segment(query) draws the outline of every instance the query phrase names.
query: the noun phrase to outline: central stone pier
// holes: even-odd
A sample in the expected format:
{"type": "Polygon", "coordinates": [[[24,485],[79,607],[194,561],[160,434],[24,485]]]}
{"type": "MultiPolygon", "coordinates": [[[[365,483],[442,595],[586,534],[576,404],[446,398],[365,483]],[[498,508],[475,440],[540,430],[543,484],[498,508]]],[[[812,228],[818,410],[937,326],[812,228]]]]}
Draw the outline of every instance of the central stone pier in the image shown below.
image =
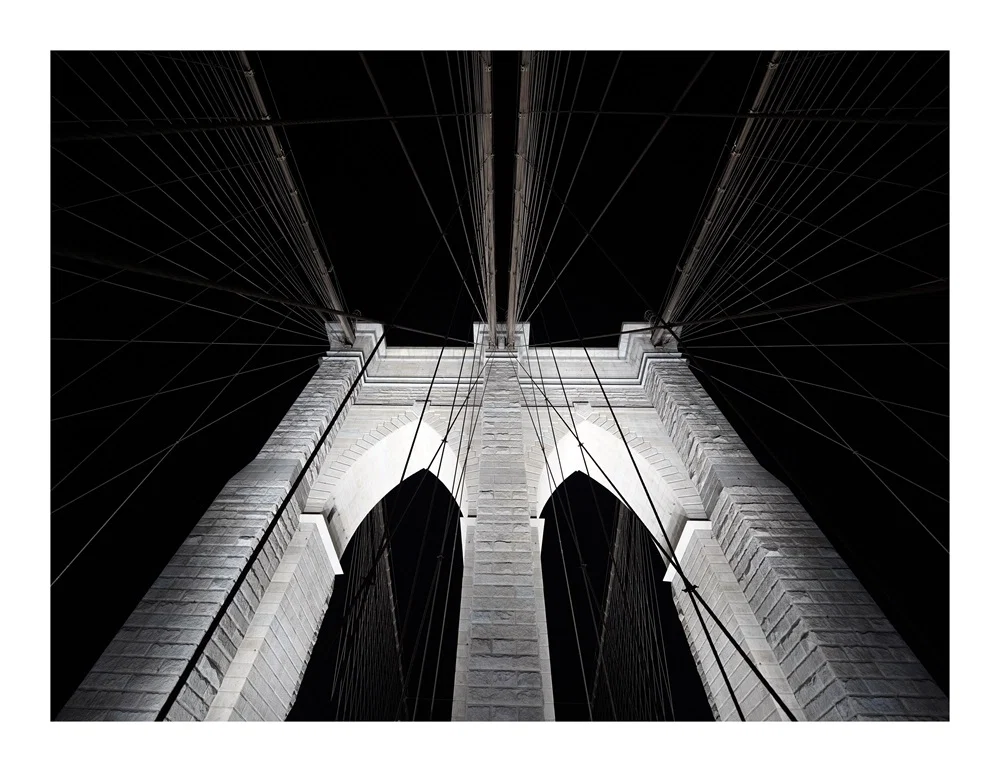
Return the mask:
{"type": "Polygon", "coordinates": [[[464,530],[465,573],[463,587],[452,720],[555,720],[540,560],[541,530],[529,503],[522,420],[522,393],[518,382],[517,357],[513,351],[486,352],[486,370],[480,421],[481,442],[477,517],[469,518],[464,530]]]}

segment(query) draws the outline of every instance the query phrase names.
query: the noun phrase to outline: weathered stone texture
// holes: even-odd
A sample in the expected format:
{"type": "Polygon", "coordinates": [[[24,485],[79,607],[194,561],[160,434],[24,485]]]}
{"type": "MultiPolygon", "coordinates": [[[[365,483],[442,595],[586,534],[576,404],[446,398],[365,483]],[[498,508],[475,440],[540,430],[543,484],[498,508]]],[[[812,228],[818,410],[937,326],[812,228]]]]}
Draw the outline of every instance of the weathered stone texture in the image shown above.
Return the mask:
{"type": "Polygon", "coordinates": [[[463,592],[463,610],[460,626],[460,662],[456,677],[453,718],[469,720],[540,720],[546,717],[546,700],[543,692],[542,653],[548,646],[544,617],[538,618],[541,578],[540,570],[536,571],[538,537],[533,544],[523,447],[521,394],[513,360],[499,355],[491,362],[490,384],[484,395],[479,429],[481,449],[477,514],[467,551],[472,552],[465,571],[471,572],[471,593],[463,592]]]}
{"type": "MultiPolygon", "coordinates": [[[[804,717],[770,646],[720,547],[709,531],[695,531],[680,561],[685,574],[708,604],[786,704],[800,720],[804,717]]],[[[696,601],[684,588],[683,582],[676,577],[672,584],[672,594],[711,707],[718,720],[740,720],[737,711],[693,605],[696,601]]],[[[747,720],[788,720],[785,714],[746,662],[704,608],[699,608],[716,650],[747,720]]]]}
{"type": "Polygon", "coordinates": [[[949,702],[791,492],[762,468],[680,358],[662,355],[643,362],[643,384],[705,502],[713,531],[806,717],[811,720],[908,719],[947,719],[949,702]]]}
{"type": "Polygon", "coordinates": [[[303,521],[291,541],[267,589],[207,715],[207,720],[283,720],[292,707],[332,592],[334,571],[318,529],[326,525],[303,521]]]}
{"type": "MultiPolygon", "coordinates": [[[[610,466],[620,462],[615,485],[641,510],[643,492],[620,443],[627,443],[664,507],[669,540],[676,541],[686,519],[710,519],[712,532],[699,531],[681,564],[735,638],[747,647],[775,686],[808,719],[947,719],[948,701],[790,491],[762,468],[671,346],[653,349],[647,333],[623,334],[617,349],[589,349],[603,392],[582,349],[557,349],[558,371],[547,348],[530,357],[533,384],[511,355],[447,349],[423,422],[444,437],[463,470],[452,483],[463,510],[464,572],[452,718],[475,720],[538,720],[554,718],[537,515],[549,490],[545,456],[561,440],[573,454],[561,457],[571,471],[580,452],[560,419],[548,422],[545,396],[588,431],[610,466]],[[458,402],[486,364],[489,386],[476,389],[465,418],[478,413],[477,426],[446,428],[458,383],[458,402]]],[[[329,529],[341,550],[354,526],[327,506],[355,463],[418,417],[437,358],[424,349],[381,348],[367,377],[345,408],[187,680],[167,717],[179,720],[214,718],[281,718],[292,702],[332,587],[332,569],[300,520],[301,511],[323,512],[336,521],[329,529]]],[[[257,457],[227,483],[58,717],[62,719],[155,719],[354,379],[382,329],[362,326],[353,349],[342,346],[331,330],[332,350],[257,457]]],[[[680,581],[674,581],[675,600],[717,717],[731,719],[735,710],[680,581]]],[[[779,719],[774,704],[718,629],[706,618],[748,718],[779,719]]],[[[659,541],[663,538],[648,512],[644,521],[659,541]]]]}
{"type": "MultiPolygon", "coordinates": [[[[253,462],[227,483],[60,713],[59,719],[94,720],[126,720],[155,718],[249,559],[305,462],[360,369],[361,358],[353,352],[327,357],[253,462]]],[[[296,530],[306,491],[336,433],[335,427],[295,497],[291,500],[168,713],[169,720],[202,720],[206,715],[278,565],[296,530]]]]}

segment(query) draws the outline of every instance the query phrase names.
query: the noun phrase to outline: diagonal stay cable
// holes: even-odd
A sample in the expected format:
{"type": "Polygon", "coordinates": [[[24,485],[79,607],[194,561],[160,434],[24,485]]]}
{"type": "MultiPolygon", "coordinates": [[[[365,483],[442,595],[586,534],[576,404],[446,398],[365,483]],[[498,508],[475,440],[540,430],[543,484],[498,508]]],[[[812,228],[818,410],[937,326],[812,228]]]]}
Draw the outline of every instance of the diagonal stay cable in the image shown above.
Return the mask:
{"type": "MultiPolygon", "coordinates": [[[[267,390],[255,396],[243,404],[223,415],[186,434],[182,439],[186,440],[199,433],[286,384],[298,378],[313,369],[314,365],[309,365],[307,368],[267,390]]],[[[117,509],[100,527],[53,580],[50,584],[50,589],[61,578],[82,553],[107,525],[118,511],[117,509]]],[[[162,454],[168,453],[183,440],[178,440],[141,460],[114,477],[118,477],[136,468],[162,454]]],[[[64,507],[73,502],[68,502],[64,507]]],[[[82,497],[77,497],[74,501],[82,497]]],[[[111,480],[101,484],[105,484],[111,480]]]]}
{"type": "MultiPolygon", "coordinates": [[[[615,200],[638,166],[667,125],[670,119],[670,114],[666,115],[622,181],[598,215],[577,246],[567,259],[565,263],[529,314],[525,317],[526,321],[530,319],[558,281],[588,238],[590,232],[595,229],[611,205],[615,200]]],[[[680,95],[675,106],[675,110],[691,90],[713,57],[714,53],[710,52],[680,95]]]]}
{"type": "MultiPolygon", "coordinates": [[[[757,403],[783,416],[789,420],[849,451],[860,459],[879,467],[931,495],[947,503],[947,499],[897,472],[854,450],[850,446],[835,439],[763,401],[753,396],[724,380],[710,374],[704,369],[691,364],[697,369],[708,377],[714,382],[725,385],[757,403]]],[[[951,554],[944,545],[924,523],[906,506],[906,509],[939,546],[948,554],[951,554]]],[[[889,488],[890,492],[902,503],[897,494],[889,488]]]]}
{"type": "MultiPolygon", "coordinates": [[[[711,638],[707,627],[701,617],[700,611],[698,613],[699,619],[706,636],[709,642],[713,655],[714,656],[722,674],[723,678],[741,720],[746,721],[745,717],[740,706],[734,690],[730,682],[720,657],[711,638]]],[[[594,368],[592,360],[590,360],[589,354],[584,347],[585,353],[596,377],[598,378],[598,384],[600,387],[606,403],[614,419],[620,436],[627,449],[628,445],[625,434],[618,421],[610,402],[597,374],[596,368],[594,368]]],[[[550,401],[545,393],[544,387],[544,383],[541,378],[541,374],[540,373],[539,378],[542,383],[542,396],[546,403],[546,408],[551,424],[551,418],[550,401]]],[[[663,533],[665,541],[669,546],[669,540],[667,537],[666,532],[654,507],[654,514],[663,533]]],[[[575,425],[575,419],[573,419],[573,435],[577,438],[577,442],[582,452],[585,447],[584,446],[578,435],[575,425]]],[[[645,491],[645,482],[643,481],[637,465],[632,457],[631,451],[629,448],[629,455],[632,460],[633,465],[645,491]]],[[[556,445],[557,460],[559,460],[561,474],[565,480],[564,474],[561,469],[561,459],[558,450],[558,446],[556,445]]],[[[552,429],[553,435],[553,441],[555,444],[555,438],[554,425],[552,429]]],[[[555,482],[553,479],[552,483],[553,493],[555,490],[555,482]]],[[[572,411],[568,408],[567,410],[570,414],[572,419],[572,411]]],[[[557,534],[559,533],[558,524],[558,519],[557,522],[557,534]]],[[[695,606],[697,611],[697,603],[691,603],[695,606]]],[[[650,505],[653,506],[651,497],[650,499],[650,505]]],[[[548,463],[546,457],[546,466],[548,469],[548,463]]],[[[549,469],[550,477],[552,474],[551,469],[549,469]]],[[[560,375],[560,381],[562,384],[561,373],[560,375]]],[[[537,347],[536,349],[536,358],[537,356],[537,347]]],[[[567,313],[569,309],[567,305],[567,313]]],[[[607,674],[605,670],[605,674],[607,678],[607,674]]],[[[544,445],[543,447],[543,454],[544,452],[544,445]]],[[[581,661],[581,668],[582,666],[582,659],[581,661]]],[[[562,294],[560,289],[560,295],[562,294]]]]}
{"type": "Polygon", "coordinates": [[[156,717],[157,722],[165,720],[215,632],[234,601],[245,580],[296,493],[335,426],[341,414],[353,396],[357,387],[384,341],[387,329],[392,327],[412,294],[444,235],[443,231],[414,277],[391,322],[382,332],[341,401],[289,489],[261,536],[216,614],[210,623],[156,717]]]}
{"type": "MultiPolygon", "coordinates": [[[[187,307],[198,307],[192,302],[207,292],[207,288],[203,288],[185,301],[174,301],[180,304],[172,308],[165,314],[135,334],[129,342],[134,342],[144,335],[164,322],[178,312],[187,307]]],[[[52,393],[53,397],[57,395],[123,350],[129,343],[125,343],[118,347],[62,385],[52,393]]],[[[220,280],[227,278],[253,258],[243,259],[242,264],[235,269],[230,269],[220,280]]],[[[307,334],[297,331],[288,330],[300,334],[307,334]]],[[[254,305],[259,305],[259,299],[254,305]]]]}
{"type": "MultiPolygon", "coordinates": [[[[587,697],[588,717],[593,721],[593,706],[587,681],[580,640],[580,634],[569,579],[559,520],[555,513],[557,501],[555,495],[558,485],[549,463],[544,441],[542,436],[539,417],[537,427],[529,409],[528,413],[539,444],[552,492],[553,502],[553,518],[556,528],[557,540],[566,589],[569,609],[575,636],[575,640],[583,683],[583,689],[587,697]]],[[[565,475],[562,469],[554,429],[552,427],[553,444],[557,450],[557,458],[560,468],[560,475],[565,481],[565,475]]],[[[517,382],[522,395],[522,400],[528,404],[518,377],[517,382]]],[[[586,574],[584,572],[584,583],[586,589],[592,590],[587,582],[586,574]]],[[[591,611],[593,620],[593,611],[588,597],[588,607],[591,611]]],[[[568,498],[564,497],[568,509],[568,498]]],[[[536,402],[536,414],[539,408],[536,402]]],[[[530,365],[530,358],[526,356],[530,365]]],[[[568,515],[572,518],[572,512],[568,515]]],[[[549,420],[551,425],[551,414],[549,420]]]]}
{"type": "MultiPolygon", "coordinates": [[[[59,421],[99,411],[116,407],[152,397],[189,389],[226,379],[233,374],[228,372],[227,374],[171,388],[160,389],[155,392],[110,403],[50,418],[50,422],[59,421]]],[[[241,370],[244,375],[305,360],[315,358],[317,354],[312,353],[254,368],[241,370]]]]}
{"type": "MultiPolygon", "coordinates": [[[[674,567],[682,581],[687,581],[689,591],[703,606],[750,668],[777,703],[793,722],[798,720],[774,689],[753,661],[740,645],[700,594],[696,586],[688,581],[668,540],[666,548],[655,541],[655,546],[669,564],[674,567]]],[[[614,483],[597,460],[575,433],[574,437],[594,466],[608,482],[610,488],[625,505],[634,512],[627,499],[621,491],[614,483]]],[[[549,402],[554,412],[573,435],[570,425],[562,416],[556,407],[549,402]]],[[[540,389],[529,373],[528,377],[535,389],[540,389]]],[[[526,368],[518,361],[519,366],[527,373],[526,368]]],[[[645,488],[645,481],[640,477],[640,482],[645,488]]],[[[647,499],[651,500],[647,490],[647,499]]]]}
{"type": "MultiPolygon", "coordinates": [[[[892,141],[895,137],[899,136],[905,127],[905,126],[898,128],[891,136],[889,136],[886,140],[882,142],[876,150],[872,153],[863,161],[861,163],[855,170],[856,171],[860,169],[866,163],[877,154],[892,141]]],[[[813,207],[806,213],[807,215],[815,210],[845,183],[846,180],[838,184],[834,189],[834,190],[829,193],[820,201],[813,205],[813,207]]],[[[941,57],[939,57],[931,66],[928,70],[924,72],[918,80],[910,86],[906,93],[908,94],[916,85],[918,83],[927,75],[941,57]]],[[[835,215],[841,211],[842,211],[848,206],[849,206],[860,198],[860,196],[875,186],[873,184],[860,194],[852,199],[845,205],[841,207],[835,215]]],[[[943,129],[942,132],[939,132],[932,137],[926,142],[920,148],[905,159],[904,158],[904,162],[921,149],[925,147],[944,131],[943,129]]],[[[874,130],[874,125],[863,137],[856,141],[855,147],[859,147],[862,142],[871,134],[872,130],[874,130]]],[[[806,195],[805,199],[799,198],[795,206],[796,209],[800,207],[805,200],[809,198],[816,189],[806,195]]],[[[835,143],[834,147],[829,149],[824,157],[825,159],[829,155],[836,146],[840,144],[840,142],[846,137],[843,137],[835,143]]],[[[838,167],[845,162],[846,158],[851,154],[849,152],[848,156],[844,156],[841,161],[836,164],[836,167],[838,167]]],[[[898,168],[899,164],[896,165],[882,176],[884,177],[888,176],[895,168],[898,168]]],[[[779,243],[784,240],[787,236],[791,234],[791,231],[787,232],[777,243],[779,243]]],[[[803,180],[795,190],[801,189],[802,185],[804,184],[806,180],[803,180]]],[[[806,179],[812,176],[815,170],[814,170],[809,173],[806,179]]],[[[788,199],[789,201],[796,200],[789,194],[788,199]]],[[[800,239],[793,247],[804,240],[800,239]]],[[[834,170],[830,170],[827,175],[828,176],[834,170]]],[[[775,218],[772,216],[770,219],[772,222],[775,218]]],[[[771,174],[773,174],[777,171],[774,169],[771,174]]],[[[773,194],[772,199],[777,195],[778,194],[773,194]]],[[[830,218],[826,218],[828,219],[823,222],[828,222],[830,218]]],[[[763,272],[764,271],[759,271],[758,275],[763,272]]],[[[690,310],[686,313],[693,313],[690,310]]],[[[786,252],[782,254],[786,254],[788,250],[786,248],[786,252]]],[[[792,231],[796,228],[793,226],[792,231]]],[[[894,81],[896,76],[893,76],[894,81]]],[[[700,304],[695,303],[696,306],[700,304]]],[[[821,163],[823,159],[820,159],[821,163]]],[[[819,150],[817,147],[817,152],[819,150]]],[[[714,286],[714,282],[713,284],[712,286],[714,286]]],[[[902,99],[903,97],[899,98],[902,99]]],[[[911,57],[912,60],[912,54],[911,57]]],[[[763,217],[763,215],[760,216],[763,217]]],[[[897,75],[898,77],[898,72],[897,75]]],[[[905,93],[904,96],[905,98],[905,93]]],[[[879,216],[881,215],[876,215],[879,216]]],[[[804,262],[806,261],[801,261],[804,262]]]]}
{"type": "MultiPolygon", "coordinates": [[[[388,539],[381,539],[381,545],[376,555],[376,559],[386,552],[389,543],[409,509],[419,489],[426,477],[422,477],[418,484],[418,488],[411,497],[397,523],[388,533],[388,539]]],[[[345,616],[351,613],[357,606],[359,602],[363,604],[365,596],[364,591],[371,582],[374,575],[371,570],[363,582],[362,586],[346,604],[345,616]]],[[[486,370],[486,379],[482,388],[488,381],[491,366],[483,365],[480,369],[476,377],[472,382],[459,410],[460,413],[465,410],[469,399],[477,389],[484,370],[486,370]]],[[[427,463],[427,469],[437,460],[438,453],[442,453],[446,443],[438,443],[437,448],[431,458],[427,463]]],[[[457,414],[445,432],[449,433],[457,420],[457,414]]]]}
{"type": "MultiPolygon", "coordinates": [[[[578,428],[561,370],[553,346],[548,347],[570,419],[574,436],[578,435],[578,428]]],[[[581,459],[589,484],[593,504],[595,512],[600,509],[597,499],[594,478],[591,474],[587,461],[587,457],[580,445],[581,459]]],[[[625,572],[620,571],[616,563],[610,539],[604,529],[603,523],[599,519],[600,529],[605,542],[609,550],[609,557],[611,569],[624,576],[625,572]]],[[[631,606],[626,597],[625,610],[630,622],[635,627],[635,620],[631,606]]],[[[536,360],[538,364],[539,380],[544,390],[544,381],[538,351],[538,345],[535,349],[536,360]]],[[[542,331],[547,334],[547,327],[544,312],[539,312],[542,331]]],[[[666,670],[666,660],[662,658],[662,667],[666,670]]],[[[612,710],[614,713],[614,703],[612,698],[612,710]]],[[[669,673],[666,678],[669,682],[669,673]]],[[[671,704],[671,714],[673,709],[671,704]]]]}
{"type": "MultiPolygon", "coordinates": [[[[268,294],[249,289],[206,280],[201,280],[154,269],[149,269],[107,258],[80,253],[54,249],[53,255],[79,261],[118,269],[122,271],[166,279],[176,282],[200,286],[242,296],[246,298],[273,302],[281,305],[298,307],[303,309],[321,311],[357,321],[380,323],[387,329],[396,329],[421,333],[433,338],[450,340],[468,344],[467,340],[448,336],[392,322],[385,322],[362,315],[328,309],[324,306],[268,294]]],[[[281,344],[285,345],[308,345],[306,344],[281,344]]]]}
{"type": "MultiPolygon", "coordinates": [[[[207,352],[211,345],[218,343],[220,338],[232,329],[243,317],[237,318],[218,334],[214,340],[199,351],[183,366],[169,377],[156,392],[151,395],[128,416],[121,422],[53,485],[50,490],[53,491],[64,482],[113,437],[156,397],[207,352]]],[[[279,330],[280,324],[273,327],[267,338],[258,344],[257,350],[251,355],[251,359],[261,350],[269,344],[271,338],[279,330]]],[[[260,302],[255,300],[252,305],[244,311],[244,315],[248,313],[260,302]]],[[[245,364],[232,376],[233,380],[244,371],[245,364]]],[[[133,337],[128,343],[142,342],[133,337]]],[[[229,387],[230,380],[223,388],[229,387]]]]}
{"type": "MultiPolygon", "coordinates": [[[[946,461],[947,457],[904,419],[893,411],[886,403],[874,396],[868,388],[860,381],[807,336],[789,320],[778,313],[778,318],[800,338],[815,349],[821,356],[836,368],[866,393],[868,397],[876,401],[891,415],[935,453],[946,461]]],[[[830,428],[843,440],[837,431],[821,413],[811,404],[790,379],[780,372],[765,352],[758,348],[758,351],[784,380],[804,399],[830,428]]],[[[770,307],[770,303],[764,300],[753,290],[745,286],[740,279],[735,280],[746,289],[750,295],[763,303],[765,307],[770,307]]],[[[737,327],[748,342],[757,347],[756,343],[742,327],[737,327]]],[[[706,290],[711,298],[715,300],[714,295],[706,290]]],[[[722,310],[722,306],[716,300],[716,305],[722,310]]],[[[831,294],[824,290],[824,294],[831,294]]]]}
{"type": "MultiPolygon", "coordinates": [[[[878,401],[887,404],[933,415],[944,418],[949,418],[948,414],[907,404],[875,397],[871,395],[839,388],[786,375],[782,376],[787,380],[806,385],[837,392],[860,398],[878,401]]],[[[783,377],[771,372],[705,356],[699,353],[689,353],[689,358],[693,356],[700,360],[737,368],[750,372],[771,377],[783,377]]]]}
{"type": "Polygon", "coordinates": [[[377,353],[385,337],[385,330],[376,342],[317,442],[298,475],[268,524],[233,585],[195,649],[156,717],[157,722],[165,720],[215,631],[236,597],[244,582],[295,494],[340,416],[377,353]]]}
{"type": "MultiPolygon", "coordinates": [[[[550,247],[565,208],[565,203],[557,213],[556,219],[553,225],[535,273],[535,277],[527,287],[527,291],[523,293],[518,310],[518,319],[523,319],[524,306],[530,297],[550,247]]],[[[600,115],[599,113],[592,122],[582,149],[579,156],[572,176],[570,180],[564,200],[570,196],[583,161],[597,125],[600,115]]],[[[603,109],[619,66],[623,52],[619,51],[601,99],[598,109],[603,109]]]]}
{"type": "MultiPolygon", "coordinates": [[[[874,255],[870,255],[854,262],[840,267],[812,281],[817,284],[835,275],[873,259],[874,255]]],[[[948,226],[946,223],[934,227],[885,249],[890,251],[913,241],[917,240],[948,226]]],[[[713,332],[700,332],[685,335],[685,345],[693,341],[720,335],[728,334],[728,330],[713,332]]],[[[943,278],[914,285],[913,290],[926,285],[930,286],[944,280],[943,278]]],[[[776,319],[758,324],[767,324],[781,320],[776,319]]],[[[799,316],[803,314],[794,314],[790,316],[799,316]]],[[[751,327],[759,325],[749,325],[746,327],[751,327]]],[[[756,246],[751,249],[757,250],[756,246]]]]}
{"type": "Polygon", "coordinates": [[[481,318],[486,319],[485,311],[479,309],[474,296],[469,287],[465,276],[460,267],[444,231],[432,205],[404,143],[395,120],[390,117],[387,105],[378,86],[373,73],[363,53],[359,52],[361,59],[387,117],[413,175],[430,212],[436,226],[442,238],[469,297],[477,311],[481,313],[481,318]]]}
{"type": "MultiPolygon", "coordinates": [[[[451,551],[446,583],[446,589],[437,652],[432,696],[429,708],[429,715],[433,720],[434,700],[439,672],[442,645],[453,574],[455,553],[458,545],[453,543],[451,551]]],[[[455,510],[456,494],[455,485],[458,474],[458,463],[456,463],[449,489],[450,497],[447,501],[444,530],[433,581],[433,592],[436,600],[438,590],[439,576],[446,546],[452,516],[455,510]]],[[[420,699],[420,695],[433,623],[433,606],[432,604],[430,621],[428,625],[417,688],[414,697],[414,708],[411,720],[416,720],[420,699]]],[[[469,347],[463,347],[463,353],[457,376],[448,418],[449,425],[455,412],[461,377],[469,347]]],[[[464,412],[457,444],[460,457],[468,411],[464,412]]],[[[444,457],[442,452],[436,475],[440,480],[444,457]]],[[[460,529],[457,521],[452,542],[456,541],[460,529]]],[[[447,439],[443,437],[442,444],[447,439]]]]}
{"type": "Polygon", "coordinates": [[[186,176],[179,179],[169,180],[157,184],[149,185],[97,198],[66,205],[52,204],[51,213],[67,211],[123,197],[129,197],[137,193],[151,191],[171,184],[209,177],[222,172],[239,170],[264,163],[263,161],[256,160],[249,162],[211,169],[206,171],[186,176]]]}
{"type": "MultiPolygon", "coordinates": [[[[444,136],[442,121],[439,117],[436,122],[450,180],[456,202],[460,206],[458,191],[450,156],[444,136]]],[[[464,217],[460,217],[462,227],[477,286],[486,303],[485,292],[475,267],[475,261],[472,255],[472,246],[464,217]]],[[[438,113],[438,107],[424,53],[420,54],[426,81],[431,99],[433,112],[438,113]]]]}
{"type": "MultiPolygon", "coordinates": [[[[823,413],[808,398],[795,383],[789,380],[766,352],[762,350],[745,330],[740,329],[741,333],[747,340],[767,362],[772,369],[783,379],[836,436],[836,440],[830,437],[826,438],[844,447],[856,456],[913,518],[920,522],[916,515],[899,496],[871,466],[873,464],[943,500],[948,501],[937,494],[879,463],[871,460],[856,450],[843,436],[823,413]]],[[[885,408],[908,429],[946,461],[946,457],[921,435],[887,406],[880,403],[885,408]]],[[[828,355],[817,348],[815,349],[858,385],[864,387],[828,355]]],[[[809,344],[813,343],[792,324],[786,320],[786,324],[809,344]]],[[[717,300],[710,295],[711,299],[721,308],[717,300]]],[[[796,421],[805,427],[806,424],[796,421]]],[[[754,297],[759,298],[755,292],[754,297]]],[[[938,545],[943,546],[939,540],[938,545]]]]}
{"type": "MultiPolygon", "coordinates": [[[[792,721],[796,719],[794,715],[756,666],[752,659],[738,643],[687,577],[675,555],[665,528],[637,464],[632,450],[606,392],[602,381],[585,345],[583,350],[611,415],[641,486],[663,536],[666,550],[656,541],[657,546],[667,555],[685,586],[684,592],[688,593],[700,602],[771,695],[792,721]]],[[[698,618],[731,694],[738,713],[745,720],[726,673],[697,604],[693,602],[698,618]]],[[[560,286],[555,284],[575,331],[579,336],[579,330],[560,286]]],[[[548,402],[548,398],[543,394],[543,398],[548,402]]],[[[576,434],[579,444],[583,445],[576,434]]]]}
{"type": "MultiPolygon", "coordinates": [[[[132,286],[118,283],[103,278],[102,282],[109,286],[157,298],[174,304],[184,304],[189,308],[232,318],[240,318],[239,315],[219,309],[191,302],[186,302],[180,299],[132,286]]],[[[305,332],[295,329],[286,329],[287,333],[326,342],[328,337],[319,333],[305,332]]],[[[93,276],[60,266],[52,265],[50,269],[89,280],[94,280],[93,276]]],[[[243,318],[243,321],[253,324],[270,328],[275,327],[274,323],[250,318],[243,318]]]]}

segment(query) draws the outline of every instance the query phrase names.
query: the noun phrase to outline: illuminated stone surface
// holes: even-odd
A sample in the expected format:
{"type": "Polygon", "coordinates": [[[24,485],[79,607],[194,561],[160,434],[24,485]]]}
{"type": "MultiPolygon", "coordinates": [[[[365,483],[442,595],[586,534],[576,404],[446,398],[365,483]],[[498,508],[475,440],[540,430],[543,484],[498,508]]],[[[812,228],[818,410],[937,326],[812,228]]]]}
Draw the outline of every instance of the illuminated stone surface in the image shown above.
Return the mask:
{"type": "MultiPolygon", "coordinates": [[[[340,557],[364,516],[403,478],[427,468],[452,492],[461,510],[464,566],[453,718],[469,720],[553,720],[554,714],[540,557],[540,514],[554,487],[574,471],[585,471],[626,501],[661,546],[684,544],[680,566],[800,719],[947,719],[948,701],[790,491],[761,467],[673,349],[653,347],[641,324],[627,324],[617,348],[587,348],[600,384],[583,349],[524,349],[530,330],[518,331],[516,352],[486,352],[481,345],[445,349],[422,421],[418,421],[441,349],[381,347],[342,413],[168,713],[169,720],[282,719],[295,698],[332,591],[340,557]],[[622,441],[622,433],[650,494],[651,506],[622,441]],[[452,408],[469,395],[465,418],[452,408]]],[[[331,351],[257,457],[226,485],[59,715],[64,720],[150,720],[156,717],[329,422],[381,333],[378,325],[360,325],[354,346],[345,346],[331,326],[331,351]]],[[[672,592],[714,712],[723,720],[737,717],[683,585],[675,576],[672,592]]],[[[744,711],[751,720],[781,719],[782,713],[718,629],[708,624],[744,711]]]]}

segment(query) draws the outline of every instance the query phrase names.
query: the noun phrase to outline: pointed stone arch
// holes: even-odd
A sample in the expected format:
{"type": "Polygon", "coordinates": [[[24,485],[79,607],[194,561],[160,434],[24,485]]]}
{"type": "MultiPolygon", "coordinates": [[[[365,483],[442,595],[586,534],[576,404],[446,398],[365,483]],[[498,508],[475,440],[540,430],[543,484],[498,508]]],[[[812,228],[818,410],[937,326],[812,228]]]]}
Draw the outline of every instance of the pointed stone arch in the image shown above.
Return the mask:
{"type": "Polygon", "coordinates": [[[463,515],[468,513],[461,487],[462,464],[458,455],[465,452],[451,436],[445,442],[443,433],[448,431],[446,418],[429,409],[421,420],[418,407],[401,412],[379,423],[359,437],[352,437],[349,432],[339,447],[335,444],[313,486],[306,504],[306,511],[321,514],[328,523],[337,554],[342,554],[355,531],[374,506],[405,479],[422,470],[429,470],[455,497],[463,515]]]}
{"type": "Polygon", "coordinates": [[[535,461],[539,471],[533,515],[539,516],[556,489],[575,472],[587,475],[630,507],[645,525],[656,542],[666,548],[664,536],[656,517],[657,513],[673,546],[677,544],[686,521],[705,518],[703,508],[684,503],[678,494],[693,486],[689,479],[681,486],[669,481],[648,459],[654,448],[633,432],[626,430],[626,441],[633,449],[632,455],[656,508],[655,515],[615,425],[602,423],[600,414],[593,414],[589,417],[576,419],[576,432],[590,456],[582,453],[576,437],[567,430],[561,432],[554,443],[543,435],[546,444],[544,456],[535,461]]]}
{"type": "MultiPolygon", "coordinates": [[[[660,544],[671,541],[683,571],[794,709],[808,719],[947,718],[949,703],[791,492],[758,464],[676,352],[654,347],[638,323],[625,326],[618,348],[582,352],[601,372],[584,365],[580,350],[554,349],[552,368],[539,368],[540,387],[523,383],[516,353],[471,349],[492,374],[467,403],[475,432],[470,443],[448,422],[457,389],[475,382],[461,374],[469,350],[373,349],[382,327],[362,328],[352,348],[331,334],[331,350],[259,455],[228,482],[61,712],[60,719],[283,718],[307,662],[348,540],[372,506],[404,478],[429,467],[459,501],[465,559],[452,719],[554,719],[540,554],[540,512],[553,491],[574,471],[583,471],[624,499],[660,544]],[[559,383],[567,407],[551,417],[545,382],[559,383]],[[663,536],[624,444],[630,449],[668,534],[663,536]],[[604,471],[585,463],[566,419],[604,471]],[[437,363],[445,353],[443,368],[452,380],[433,391],[437,363]],[[372,370],[362,379],[362,361],[377,354],[372,370]],[[430,459],[443,447],[440,470],[430,459]],[[402,472],[415,435],[413,456],[402,472]],[[302,475],[307,458],[317,459],[302,475]]],[[[706,636],[688,622],[691,599],[675,581],[672,592],[690,645],[720,718],[731,718],[706,636]]],[[[781,717],[763,689],[739,662],[731,674],[751,719],[781,717]]],[[[720,652],[728,643],[710,631],[720,652]]]]}

